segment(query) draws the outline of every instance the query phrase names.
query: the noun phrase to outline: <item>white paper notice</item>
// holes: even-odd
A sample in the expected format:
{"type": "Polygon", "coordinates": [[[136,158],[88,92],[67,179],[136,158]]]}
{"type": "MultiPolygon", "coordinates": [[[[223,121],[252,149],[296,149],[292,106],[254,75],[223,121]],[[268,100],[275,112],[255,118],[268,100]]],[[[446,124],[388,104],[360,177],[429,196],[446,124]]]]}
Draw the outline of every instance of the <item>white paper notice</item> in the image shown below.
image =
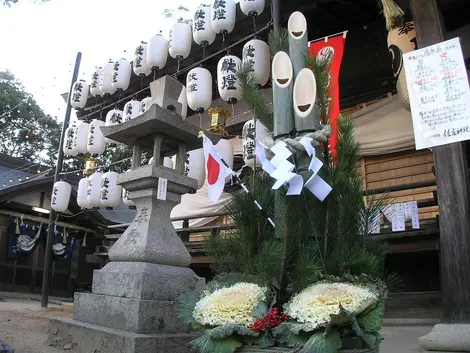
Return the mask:
{"type": "Polygon", "coordinates": [[[159,178],[158,180],[157,195],[157,199],[162,200],[166,200],[167,194],[167,188],[168,180],[164,178],[159,178]]]}
{"type": "Polygon", "coordinates": [[[403,203],[395,203],[397,204],[393,204],[394,211],[392,225],[392,231],[405,231],[405,208],[403,203]]]}
{"type": "Polygon", "coordinates": [[[407,53],[403,55],[405,73],[410,100],[416,146],[417,150],[461,141],[470,139],[470,92],[468,78],[459,38],[455,38],[444,42],[407,53]]]}
{"type": "Polygon", "coordinates": [[[412,228],[414,229],[418,229],[420,228],[419,219],[419,214],[418,210],[417,201],[409,201],[404,204],[405,206],[405,220],[407,221],[411,221],[412,223],[412,228]]]}

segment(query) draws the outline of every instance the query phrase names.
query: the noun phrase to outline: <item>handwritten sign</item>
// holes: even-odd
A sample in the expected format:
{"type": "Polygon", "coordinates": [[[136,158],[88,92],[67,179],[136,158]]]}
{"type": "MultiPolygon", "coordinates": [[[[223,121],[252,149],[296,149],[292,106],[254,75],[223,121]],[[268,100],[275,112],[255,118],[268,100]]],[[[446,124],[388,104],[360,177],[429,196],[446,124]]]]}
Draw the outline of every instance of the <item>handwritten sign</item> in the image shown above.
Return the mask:
{"type": "Polygon", "coordinates": [[[468,78],[459,38],[455,38],[450,40],[404,54],[404,65],[407,81],[407,87],[409,92],[415,139],[417,150],[466,140],[470,139],[470,92],[468,78]]]}

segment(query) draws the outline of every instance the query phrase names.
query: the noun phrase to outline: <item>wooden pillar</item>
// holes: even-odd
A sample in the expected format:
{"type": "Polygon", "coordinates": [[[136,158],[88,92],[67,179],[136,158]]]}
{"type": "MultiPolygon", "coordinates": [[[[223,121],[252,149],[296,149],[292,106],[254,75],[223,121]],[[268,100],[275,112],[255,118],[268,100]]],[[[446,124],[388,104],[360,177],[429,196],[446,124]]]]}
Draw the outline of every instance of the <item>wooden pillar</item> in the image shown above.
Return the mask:
{"type": "MultiPolygon", "coordinates": [[[[470,188],[467,170],[467,156],[464,142],[440,146],[433,149],[436,172],[436,180],[439,204],[440,222],[440,259],[441,287],[443,306],[443,314],[442,319],[443,323],[470,323],[470,218],[469,195],[470,188]]],[[[436,0],[409,0],[417,33],[418,46],[421,48],[444,41],[443,25],[438,6],[436,0]]]]}

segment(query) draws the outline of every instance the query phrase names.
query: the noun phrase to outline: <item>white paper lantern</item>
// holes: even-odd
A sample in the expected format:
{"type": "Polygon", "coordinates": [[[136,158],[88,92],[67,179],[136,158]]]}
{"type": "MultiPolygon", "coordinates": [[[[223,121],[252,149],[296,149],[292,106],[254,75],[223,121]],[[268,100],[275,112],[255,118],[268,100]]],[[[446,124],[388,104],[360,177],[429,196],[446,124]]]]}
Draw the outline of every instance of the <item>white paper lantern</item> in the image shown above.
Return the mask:
{"type": "Polygon", "coordinates": [[[92,74],[90,85],[90,94],[95,97],[97,96],[101,96],[103,95],[100,88],[101,77],[103,73],[103,71],[102,67],[97,67],[93,73],[92,74]]]}
{"type": "Polygon", "coordinates": [[[147,76],[151,74],[152,68],[148,63],[147,60],[147,43],[143,42],[141,42],[141,44],[136,47],[134,55],[133,70],[136,75],[141,76],[147,76]]]}
{"type": "MultiPolygon", "coordinates": [[[[206,174],[205,165],[205,160],[204,153],[203,149],[198,149],[190,151],[186,154],[186,158],[184,168],[184,175],[197,180],[197,189],[200,189],[204,185],[205,181],[206,174]]],[[[175,164],[176,155],[173,158],[173,164],[175,164]]]]}
{"type": "Polygon", "coordinates": [[[100,127],[106,125],[103,121],[96,119],[89,124],[88,139],[87,149],[90,154],[95,154],[100,155],[104,152],[106,145],[105,138],[101,131],[100,127]]]}
{"type": "Polygon", "coordinates": [[[184,85],[181,91],[177,102],[181,103],[182,107],[181,114],[182,120],[185,120],[187,116],[188,105],[187,102],[187,90],[185,86],[184,85]]]}
{"type": "Polygon", "coordinates": [[[149,97],[147,97],[143,99],[140,104],[140,114],[141,114],[149,110],[153,104],[154,103],[153,98],[149,97]]]}
{"type": "Polygon", "coordinates": [[[230,104],[234,104],[242,98],[242,90],[238,82],[237,73],[238,70],[241,66],[241,60],[237,57],[232,55],[228,55],[221,58],[218,63],[217,70],[217,75],[218,87],[219,93],[222,99],[230,104]]]}
{"type": "Polygon", "coordinates": [[[89,91],[89,86],[87,82],[83,80],[82,80],[75,82],[72,89],[72,94],[70,102],[71,106],[75,108],[81,109],[85,107],[87,102],[89,91]]]}
{"type": "Polygon", "coordinates": [[[146,51],[147,59],[147,63],[151,68],[162,69],[166,65],[168,56],[168,49],[169,43],[167,39],[161,34],[157,34],[150,39],[147,46],[147,53],[146,51]]]}
{"type": "Polygon", "coordinates": [[[114,90],[121,91],[128,89],[130,83],[132,68],[132,66],[130,62],[123,57],[115,62],[113,67],[112,82],[112,86],[114,90]]]}
{"type": "Polygon", "coordinates": [[[133,119],[134,119],[140,115],[140,112],[141,102],[136,100],[131,100],[125,104],[123,111],[124,113],[124,121],[129,121],[133,119]]]}
{"type": "Polygon", "coordinates": [[[122,194],[122,186],[117,184],[118,173],[113,171],[108,171],[102,175],[101,181],[100,198],[100,202],[102,206],[109,208],[118,207],[120,203],[122,194]]]}
{"type": "Polygon", "coordinates": [[[243,65],[246,67],[250,67],[253,72],[253,76],[254,82],[262,86],[266,85],[269,79],[270,67],[270,51],[269,47],[267,43],[258,39],[254,39],[249,41],[244,45],[243,50],[243,65]]]}
{"type": "Polygon", "coordinates": [[[173,24],[171,28],[170,34],[169,47],[169,53],[171,57],[179,60],[184,59],[188,57],[190,53],[192,41],[191,27],[188,24],[181,22],[173,24]]]}
{"type": "Polygon", "coordinates": [[[69,203],[72,189],[70,184],[63,181],[59,181],[54,184],[52,193],[51,198],[51,208],[58,212],[63,212],[67,210],[69,203]]]}
{"type": "Polygon", "coordinates": [[[109,111],[106,116],[105,126],[111,126],[118,125],[124,122],[123,111],[118,109],[113,109],[109,111]]]}
{"type": "Polygon", "coordinates": [[[202,5],[198,7],[194,16],[193,23],[193,39],[198,45],[205,46],[212,44],[215,40],[216,34],[212,27],[211,22],[211,7],[202,5]]]}
{"type": "Polygon", "coordinates": [[[212,101],[212,76],[209,70],[202,68],[198,67],[193,69],[188,72],[186,80],[187,96],[187,103],[190,108],[195,111],[201,113],[210,108],[212,101]]]}
{"type": "Polygon", "coordinates": [[[116,88],[114,88],[112,84],[113,80],[113,76],[114,62],[110,59],[109,62],[103,66],[102,73],[102,74],[100,78],[100,90],[103,95],[110,95],[116,92],[116,88]]]}
{"type": "MultiPolygon", "coordinates": [[[[233,168],[234,157],[233,154],[233,147],[231,143],[227,140],[225,139],[221,139],[215,146],[215,148],[219,155],[227,164],[232,170],[233,168]]],[[[226,182],[230,181],[230,176],[226,176],[226,182]]]]}
{"type": "MultiPolygon", "coordinates": [[[[171,158],[169,157],[164,157],[163,162],[163,166],[168,168],[173,169],[173,162],[171,158]]],[[[151,157],[148,163],[150,165],[151,165],[153,161],[153,157],[151,157]]]]}
{"type": "Polygon", "coordinates": [[[103,174],[100,172],[96,172],[94,173],[88,177],[87,186],[87,199],[88,203],[90,206],[90,208],[98,207],[101,205],[100,201],[101,179],[103,174]]]}
{"type": "Polygon", "coordinates": [[[88,204],[87,194],[88,182],[88,178],[85,177],[80,180],[78,184],[77,195],[77,203],[80,208],[85,209],[90,209],[91,207],[89,203],[88,204]]]}
{"type": "Polygon", "coordinates": [[[124,204],[130,208],[135,208],[135,204],[129,197],[129,192],[123,188],[122,189],[122,199],[124,204]]]}
{"type": "Polygon", "coordinates": [[[215,0],[212,6],[211,11],[211,25],[216,34],[228,34],[234,29],[236,17],[236,5],[234,0],[215,0]]]}
{"type": "Polygon", "coordinates": [[[67,156],[75,157],[78,153],[75,143],[76,130],[76,126],[74,122],[66,129],[65,134],[65,138],[63,148],[63,153],[67,156]]]}
{"type": "Polygon", "coordinates": [[[88,138],[89,124],[83,121],[80,121],[77,126],[75,132],[74,146],[76,150],[79,155],[85,154],[88,152],[87,148],[88,138]]]}
{"type": "Polygon", "coordinates": [[[265,1],[263,0],[240,0],[240,8],[243,13],[248,16],[258,16],[263,12],[265,5],[265,1]]]}
{"type": "MultiPolygon", "coordinates": [[[[255,164],[254,162],[256,157],[255,150],[256,143],[255,136],[258,141],[263,142],[268,133],[267,129],[262,123],[257,120],[255,126],[255,120],[251,119],[246,122],[243,127],[242,134],[243,156],[244,161],[246,166],[253,168],[255,164]]],[[[257,166],[261,168],[261,162],[257,158],[257,166]]]]}

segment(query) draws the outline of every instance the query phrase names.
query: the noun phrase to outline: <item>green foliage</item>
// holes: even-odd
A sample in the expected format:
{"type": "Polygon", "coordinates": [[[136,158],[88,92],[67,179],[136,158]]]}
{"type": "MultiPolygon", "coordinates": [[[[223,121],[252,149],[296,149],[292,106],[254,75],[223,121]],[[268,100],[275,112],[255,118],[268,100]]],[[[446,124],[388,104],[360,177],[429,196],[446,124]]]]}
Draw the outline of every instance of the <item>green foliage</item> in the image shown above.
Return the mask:
{"type": "Polygon", "coordinates": [[[44,113],[33,98],[31,94],[27,93],[22,85],[10,72],[0,72],[0,153],[7,154],[11,156],[25,159],[32,162],[43,164],[49,166],[55,166],[60,138],[61,126],[56,119],[44,113]]]}
{"type": "Polygon", "coordinates": [[[384,300],[379,300],[376,304],[373,309],[363,314],[358,316],[357,320],[359,325],[367,332],[372,333],[381,329],[382,323],[382,318],[384,314],[385,310],[385,304],[384,300]]]}
{"type": "Polygon", "coordinates": [[[271,30],[268,35],[268,42],[270,47],[271,57],[272,58],[276,53],[280,51],[289,52],[288,31],[286,28],[281,28],[278,33],[275,33],[274,30],[271,30]]]}
{"type": "Polygon", "coordinates": [[[228,337],[223,339],[217,340],[210,337],[210,331],[206,331],[203,335],[196,339],[192,341],[188,344],[191,348],[200,353],[233,353],[236,349],[241,347],[242,343],[238,340],[232,337],[228,337]]]}
{"type": "Polygon", "coordinates": [[[192,25],[192,19],[189,13],[189,9],[184,6],[180,5],[175,8],[173,8],[165,9],[162,13],[163,16],[167,19],[174,20],[178,20],[179,22],[183,22],[192,25]]]}
{"type": "Polygon", "coordinates": [[[195,320],[193,314],[194,309],[197,303],[201,297],[201,292],[197,291],[193,291],[182,294],[178,299],[177,306],[177,311],[178,315],[185,323],[194,327],[198,327],[198,323],[195,320]]]}
{"type": "Polygon", "coordinates": [[[309,339],[309,335],[301,331],[304,326],[300,324],[296,324],[285,322],[279,325],[272,330],[273,335],[278,342],[290,348],[295,348],[295,349],[303,347],[308,340],[309,339]],[[296,328],[293,327],[296,326],[296,328]]]}
{"type": "Polygon", "coordinates": [[[303,347],[299,353],[337,353],[340,348],[341,348],[342,344],[340,336],[338,330],[333,330],[326,334],[322,332],[317,332],[310,336],[309,340],[305,343],[303,347]]]}
{"type": "Polygon", "coordinates": [[[255,337],[259,336],[259,333],[251,330],[247,327],[231,323],[225,325],[216,327],[208,332],[208,335],[213,339],[217,340],[221,340],[236,334],[242,336],[250,336],[255,337]]]}

